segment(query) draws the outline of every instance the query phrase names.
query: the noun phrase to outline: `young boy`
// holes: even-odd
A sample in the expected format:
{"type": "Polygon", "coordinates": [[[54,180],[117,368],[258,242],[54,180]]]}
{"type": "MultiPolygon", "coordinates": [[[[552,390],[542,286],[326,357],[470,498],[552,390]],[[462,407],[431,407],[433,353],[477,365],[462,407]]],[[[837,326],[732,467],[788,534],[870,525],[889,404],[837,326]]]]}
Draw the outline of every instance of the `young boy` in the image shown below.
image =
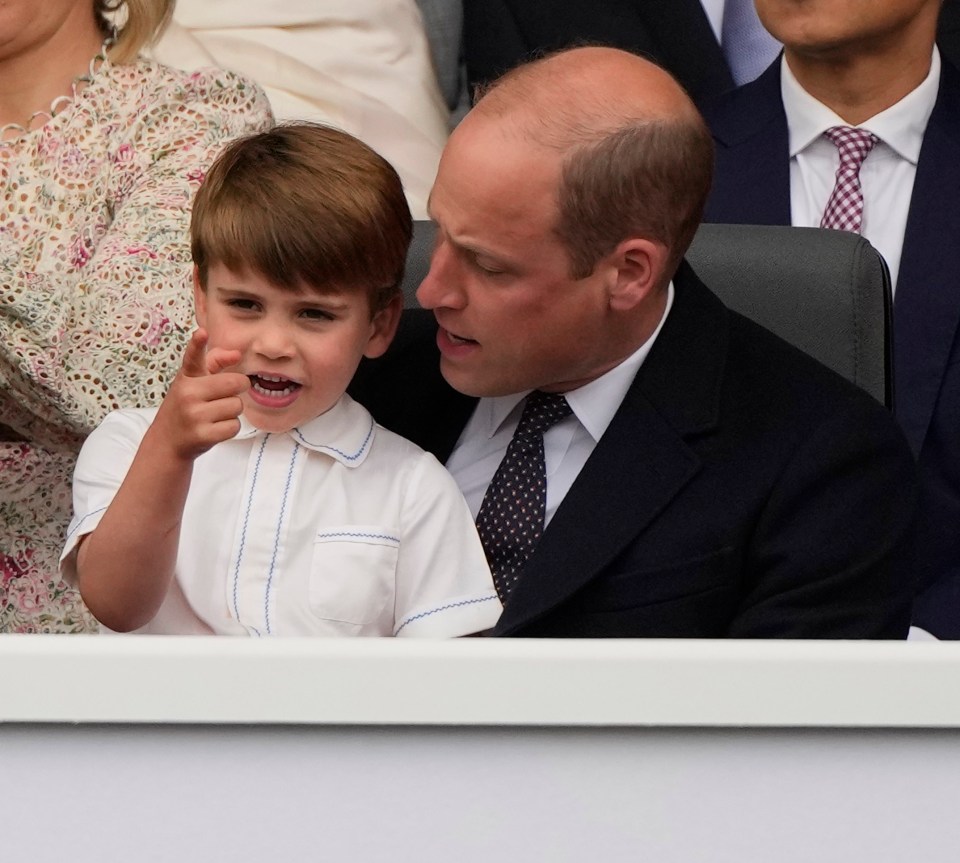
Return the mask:
{"type": "Polygon", "coordinates": [[[60,563],[96,617],[110,630],[172,633],[457,636],[483,631],[495,624],[501,609],[469,511],[454,481],[433,457],[374,423],[368,412],[344,393],[362,357],[375,357],[387,350],[403,306],[399,288],[412,222],[395,170],[365,145],[340,130],[296,123],[238,141],[225,150],[210,171],[196,198],[191,226],[197,329],[186,350],[181,368],[160,408],[117,411],[109,415],[83,446],[74,477],[74,516],[60,563]]]}

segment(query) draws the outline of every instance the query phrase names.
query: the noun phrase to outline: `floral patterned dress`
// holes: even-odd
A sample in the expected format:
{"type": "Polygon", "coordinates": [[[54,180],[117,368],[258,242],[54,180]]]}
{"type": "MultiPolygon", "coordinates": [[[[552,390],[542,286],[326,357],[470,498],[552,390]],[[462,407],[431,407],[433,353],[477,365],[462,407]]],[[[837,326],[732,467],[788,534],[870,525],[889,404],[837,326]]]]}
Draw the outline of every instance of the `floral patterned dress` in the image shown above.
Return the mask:
{"type": "Polygon", "coordinates": [[[187,74],[152,62],[116,66],[105,61],[69,106],[40,128],[0,144],[0,410],[0,632],[83,632],[97,626],[77,595],[58,578],[58,560],[71,510],[70,484],[76,455],[85,436],[114,408],[155,405],[162,399],[193,325],[188,219],[192,198],[218,151],[231,137],[269,127],[273,119],[261,89],[232,73],[209,69],[187,74]]]}

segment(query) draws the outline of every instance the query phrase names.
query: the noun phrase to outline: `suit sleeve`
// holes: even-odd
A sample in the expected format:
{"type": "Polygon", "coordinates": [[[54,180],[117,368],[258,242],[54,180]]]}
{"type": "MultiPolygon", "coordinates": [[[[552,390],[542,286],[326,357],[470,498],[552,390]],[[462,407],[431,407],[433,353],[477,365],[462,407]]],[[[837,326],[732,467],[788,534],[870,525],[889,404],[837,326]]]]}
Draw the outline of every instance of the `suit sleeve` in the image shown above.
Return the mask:
{"type": "Polygon", "coordinates": [[[859,399],[837,411],[814,430],[783,469],[761,515],[746,558],[745,575],[748,581],[745,597],[728,633],[729,637],[830,638],[905,638],[908,629],[914,588],[913,558],[916,497],[916,470],[905,441],[893,423],[876,421],[880,407],[859,399]]]}

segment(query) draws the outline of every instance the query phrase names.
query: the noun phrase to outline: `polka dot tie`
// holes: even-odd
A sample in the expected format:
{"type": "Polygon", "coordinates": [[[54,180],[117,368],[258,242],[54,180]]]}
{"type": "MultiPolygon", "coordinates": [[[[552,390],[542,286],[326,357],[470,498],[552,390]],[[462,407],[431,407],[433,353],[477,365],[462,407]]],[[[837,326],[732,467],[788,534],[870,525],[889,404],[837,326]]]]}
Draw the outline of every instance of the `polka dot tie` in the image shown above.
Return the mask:
{"type": "Polygon", "coordinates": [[[546,503],[546,479],[543,432],[570,414],[571,409],[563,395],[534,391],[528,397],[517,428],[502,460],[484,496],[477,518],[477,527],[493,576],[494,583],[501,600],[505,604],[520,571],[535,547],[543,531],[546,503]]]}
{"type": "Polygon", "coordinates": [[[860,233],[862,222],[864,202],[859,175],[863,161],[879,140],[875,135],[863,129],[848,127],[831,127],[823,133],[839,148],[840,164],[836,173],[835,186],[826,206],[820,227],[860,233]]]}

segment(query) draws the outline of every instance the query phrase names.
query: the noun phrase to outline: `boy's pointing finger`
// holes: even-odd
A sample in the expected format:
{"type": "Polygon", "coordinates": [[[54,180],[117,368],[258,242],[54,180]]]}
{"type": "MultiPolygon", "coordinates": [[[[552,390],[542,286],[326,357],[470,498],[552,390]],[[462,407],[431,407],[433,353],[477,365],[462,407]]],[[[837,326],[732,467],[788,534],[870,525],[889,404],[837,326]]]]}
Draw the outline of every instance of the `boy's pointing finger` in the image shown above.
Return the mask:
{"type": "Polygon", "coordinates": [[[205,359],[205,349],[208,339],[207,332],[203,329],[197,329],[193,334],[184,352],[181,367],[182,374],[188,377],[201,377],[207,374],[207,365],[205,359]]]}

